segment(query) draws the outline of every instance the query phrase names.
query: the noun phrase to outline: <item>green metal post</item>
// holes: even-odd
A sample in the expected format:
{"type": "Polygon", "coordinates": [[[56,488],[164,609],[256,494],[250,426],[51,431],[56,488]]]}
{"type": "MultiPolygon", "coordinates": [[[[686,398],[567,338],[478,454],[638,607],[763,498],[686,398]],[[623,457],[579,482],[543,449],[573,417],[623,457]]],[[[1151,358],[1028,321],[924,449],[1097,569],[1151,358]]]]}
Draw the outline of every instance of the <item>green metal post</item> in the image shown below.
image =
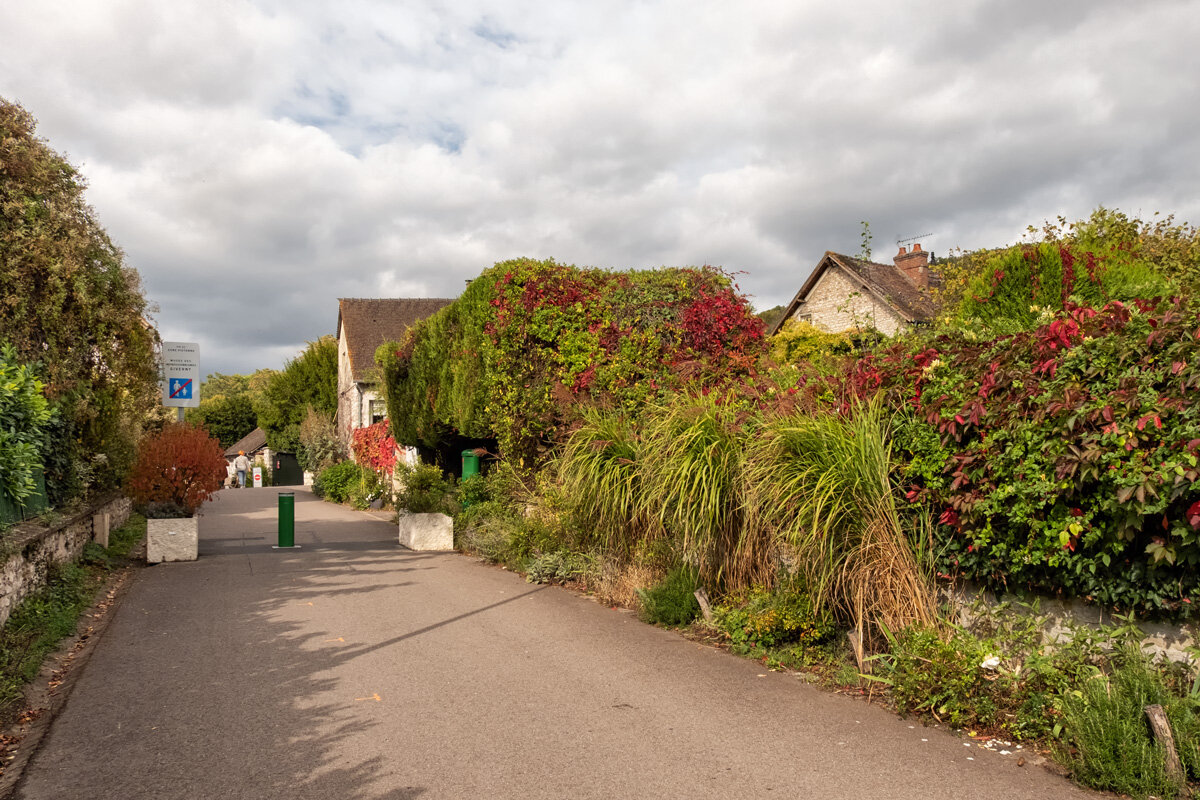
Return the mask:
{"type": "Polygon", "coordinates": [[[294,548],[294,492],[281,492],[278,496],[278,548],[294,548]]]}
{"type": "Polygon", "coordinates": [[[473,448],[472,450],[464,450],[462,453],[462,480],[479,473],[480,459],[473,448]]]}

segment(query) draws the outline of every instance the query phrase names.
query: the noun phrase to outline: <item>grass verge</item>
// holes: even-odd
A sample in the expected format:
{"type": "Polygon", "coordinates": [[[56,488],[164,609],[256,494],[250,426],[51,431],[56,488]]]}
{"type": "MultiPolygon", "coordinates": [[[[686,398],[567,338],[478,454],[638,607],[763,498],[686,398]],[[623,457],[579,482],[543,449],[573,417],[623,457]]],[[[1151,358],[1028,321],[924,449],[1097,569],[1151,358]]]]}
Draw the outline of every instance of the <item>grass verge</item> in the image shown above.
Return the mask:
{"type": "Polygon", "coordinates": [[[92,605],[111,572],[128,564],[130,551],[145,537],[146,526],[144,517],[133,514],[125,525],[111,532],[109,548],[104,548],[93,543],[86,545],[79,561],[55,567],[50,573],[46,586],[20,603],[14,610],[0,634],[0,724],[7,726],[21,709],[25,686],[36,677],[46,657],[56,649],[61,641],[76,631],[81,614],[92,605]]]}

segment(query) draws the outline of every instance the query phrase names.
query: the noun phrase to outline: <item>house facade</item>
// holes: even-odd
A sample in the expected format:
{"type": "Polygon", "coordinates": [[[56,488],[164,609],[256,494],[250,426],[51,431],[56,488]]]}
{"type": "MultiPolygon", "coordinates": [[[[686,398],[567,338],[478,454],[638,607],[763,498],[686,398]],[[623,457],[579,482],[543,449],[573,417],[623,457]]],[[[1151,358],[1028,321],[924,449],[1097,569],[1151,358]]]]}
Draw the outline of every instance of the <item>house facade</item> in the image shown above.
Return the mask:
{"type": "Polygon", "coordinates": [[[349,451],[354,430],[369,426],[387,417],[386,406],[374,357],[378,346],[386,341],[400,341],[409,327],[451,303],[451,299],[431,298],[410,299],[340,298],[337,327],[338,347],[338,388],[337,433],[349,451]]]}
{"type": "Polygon", "coordinates": [[[790,319],[809,322],[822,331],[834,333],[856,329],[873,328],[889,336],[912,325],[931,321],[938,312],[927,291],[938,281],[929,268],[929,254],[916,243],[910,252],[902,246],[891,264],[881,264],[827,251],[769,332],[773,336],[790,319]]]}

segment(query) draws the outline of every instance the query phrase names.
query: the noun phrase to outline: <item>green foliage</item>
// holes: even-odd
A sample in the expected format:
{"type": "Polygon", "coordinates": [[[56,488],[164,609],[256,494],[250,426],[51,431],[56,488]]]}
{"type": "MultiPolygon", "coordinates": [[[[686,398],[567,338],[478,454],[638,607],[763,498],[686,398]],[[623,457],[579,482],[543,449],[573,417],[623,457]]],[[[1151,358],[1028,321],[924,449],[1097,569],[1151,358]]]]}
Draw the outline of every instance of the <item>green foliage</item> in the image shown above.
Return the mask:
{"type": "Polygon", "coordinates": [[[852,406],[850,415],[794,413],[770,418],[747,452],[747,507],[753,526],[772,532],[792,548],[817,608],[832,610],[863,633],[873,634],[876,626],[899,629],[915,622],[932,623],[934,616],[931,588],[918,559],[925,547],[908,534],[897,513],[891,478],[891,460],[887,418],[880,401],[852,406]]]}
{"type": "Polygon", "coordinates": [[[464,507],[489,502],[492,498],[491,490],[484,475],[480,473],[476,473],[459,481],[456,496],[457,502],[464,507]]]}
{"type": "Polygon", "coordinates": [[[669,269],[618,273],[559,265],[554,262],[520,259],[497,264],[471,283],[457,301],[414,326],[403,344],[382,347],[376,354],[387,384],[388,412],[396,441],[437,445],[450,431],[474,438],[496,438],[503,456],[526,466],[540,465],[544,448],[560,439],[584,405],[594,402],[630,410],[688,383],[711,385],[748,372],[761,352],[762,326],[722,273],[709,269],[669,269]]]}
{"type": "Polygon", "coordinates": [[[50,572],[46,586],[20,603],[13,611],[0,634],[0,723],[8,723],[21,706],[24,686],[37,675],[45,658],[57,648],[61,640],[75,631],[81,614],[94,602],[97,591],[103,583],[105,572],[123,563],[131,549],[145,537],[145,519],[133,514],[124,526],[111,532],[109,549],[105,550],[93,544],[87,546],[80,563],[64,565],[50,572]]]}
{"type": "Polygon", "coordinates": [[[526,580],[532,583],[540,583],[561,584],[597,575],[599,571],[598,561],[594,555],[563,549],[532,555],[526,566],[526,580]]]}
{"type": "Polygon", "coordinates": [[[835,377],[810,373],[801,378],[805,395],[841,408],[853,397],[883,392],[890,406],[907,410],[896,417],[899,470],[914,517],[936,519],[933,547],[939,574],[967,578],[1001,591],[1030,590],[1081,597],[1115,608],[1162,616],[1192,614],[1200,580],[1200,407],[1196,392],[1200,385],[1200,308],[1185,300],[1110,303],[1099,309],[1073,305],[1031,331],[982,341],[972,332],[935,332],[907,337],[860,358],[835,377]]]}
{"type": "Polygon", "coordinates": [[[397,497],[397,506],[413,513],[447,513],[451,510],[449,504],[453,491],[452,485],[444,476],[441,469],[433,465],[422,464],[415,467],[398,466],[397,470],[403,487],[397,497]]]}
{"type": "MultiPolygon", "coordinates": [[[[1174,708],[1177,720],[1185,715],[1194,720],[1197,698],[1172,698],[1158,675],[1149,667],[1141,651],[1130,649],[1121,654],[1111,675],[1097,674],[1080,689],[1065,695],[1063,726],[1065,737],[1075,748],[1062,753],[1079,781],[1091,787],[1139,797],[1174,797],[1178,791],[1166,774],[1164,749],[1150,735],[1144,713],[1146,705],[1159,704],[1174,708]]],[[[1195,753],[1195,726],[1173,725],[1177,736],[1183,732],[1181,751],[1195,753]]]]}
{"type": "Polygon", "coordinates": [[[299,427],[298,434],[299,446],[296,453],[297,459],[302,469],[316,474],[333,464],[345,459],[347,455],[343,444],[337,433],[333,415],[321,413],[310,406],[299,427]]]}
{"type": "Polygon", "coordinates": [[[291,453],[298,453],[301,447],[300,428],[309,407],[330,417],[337,413],[337,340],[331,336],[324,336],[309,345],[297,358],[289,361],[281,372],[273,373],[264,388],[262,405],[258,409],[258,425],[266,432],[268,445],[271,449],[291,453]]]}
{"type": "Polygon", "coordinates": [[[786,310],[786,306],[778,305],[756,313],[755,315],[763,322],[764,330],[770,330],[772,326],[776,323],[786,310]]]}
{"type": "Polygon", "coordinates": [[[132,462],[143,419],[158,401],[158,373],[155,356],[156,332],[146,321],[147,308],[137,272],[125,266],[122,252],[113,244],[84,200],[85,184],[77,170],[35,135],[35,120],[20,106],[0,99],[0,280],[0,340],[13,344],[17,362],[40,365],[46,396],[65,421],[62,430],[71,436],[50,442],[51,450],[68,450],[57,463],[66,470],[47,471],[47,492],[56,499],[91,488],[103,490],[115,487],[132,462]]]}
{"type": "Polygon", "coordinates": [[[19,504],[23,504],[36,490],[35,473],[42,468],[42,458],[47,445],[46,428],[51,419],[51,412],[42,393],[44,387],[27,365],[18,363],[16,349],[6,344],[0,347],[0,491],[19,504]]]}
{"type": "Polygon", "coordinates": [[[643,492],[641,486],[640,459],[641,442],[626,414],[585,409],[583,423],[571,434],[559,455],[556,465],[565,494],[570,498],[580,527],[591,532],[595,541],[610,552],[630,553],[638,542],[647,536],[649,523],[644,515],[643,492]]]}
{"type": "Polygon", "coordinates": [[[828,333],[820,330],[810,323],[792,319],[786,322],[777,334],[769,339],[771,357],[780,364],[793,364],[799,362],[821,362],[850,354],[854,351],[854,341],[848,332],[828,333]]]}
{"type": "Polygon", "coordinates": [[[797,644],[805,647],[826,641],[835,631],[831,615],[816,608],[805,590],[785,586],[777,591],[754,590],[732,596],[714,609],[714,624],[729,636],[732,648],[738,654],[749,654],[753,651],[797,644]]]}
{"type": "Polygon", "coordinates": [[[1081,248],[1090,242],[1069,243],[1049,241],[1038,244],[1015,246],[984,257],[981,271],[972,278],[958,311],[959,324],[973,330],[983,329],[1001,334],[1033,329],[1043,322],[1041,313],[1061,311],[1072,303],[1098,308],[1112,300],[1127,301],[1139,298],[1151,298],[1167,294],[1173,287],[1150,265],[1129,257],[1121,250],[1098,253],[1081,248]]]}
{"type": "Polygon", "coordinates": [[[697,567],[700,577],[714,586],[725,582],[737,588],[752,583],[756,577],[753,542],[742,540],[747,530],[742,524],[741,511],[743,506],[741,470],[744,439],[738,406],[731,399],[714,392],[707,395],[682,395],[673,402],[647,415],[640,467],[641,486],[636,515],[651,522],[651,536],[671,539],[681,561],[697,567]]]}
{"type": "Polygon", "coordinates": [[[638,590],[642,619],[649,623],[673,627],[690,624],[700,613],[699,604],[694,595],[700,585],[698,572],[694,567],[680,566],[671,571],[660,583],[648,589],[638,590]]]}
{"type": "Polygon", "coordinates": [[[185,418],[188,422],[205,428],[217,439],[223,449],[227,449],[251,432],[257,427],[257,416],[249,394],[220,395],[205,397],[202,390],[200,405],[193,409],[188,409],[185,418]]]}
{"type": "Polygon", "coordinates": [[[316,477],[314,481],[314,493],[318,496],[335,503],[341,504],[348,501],[355,486],[362,482],[362,471],[357,463],[350,461],[344,461],[330,465],[322,470],[316,477]]]}

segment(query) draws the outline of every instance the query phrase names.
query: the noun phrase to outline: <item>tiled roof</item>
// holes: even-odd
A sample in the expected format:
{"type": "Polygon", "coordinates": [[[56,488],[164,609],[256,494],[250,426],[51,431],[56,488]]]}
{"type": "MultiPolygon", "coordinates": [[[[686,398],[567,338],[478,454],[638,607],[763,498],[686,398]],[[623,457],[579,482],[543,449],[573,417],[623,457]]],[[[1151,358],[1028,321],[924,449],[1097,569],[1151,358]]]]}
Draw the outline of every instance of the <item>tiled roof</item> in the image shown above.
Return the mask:
{"type": "Polygon", "coordinates": [[[264,447],[266,443],[266,435],[262,428],[257,427],[236,443],[225,450],[225,457],[236,457],[241,449],[249,454],[254,452],[264,447]]]}
{"type": "Polygon", "coordinates": [[[408,298],[386,299],[340,298],[339,303],[338,335],[344,328],[347,340],[352,380],[357,381],[366,381],[375,365],[374,354],[379,345],[386,341],[400,341],[409,327],[451,303],[452,299],[434,298],[408,298]]]}
{"type": "MultiPolygon", "coordinates": [[[[806,300],[809,293],[826,270],[832,267],[840,267],[860,281],[873,294],[891,306],[905,321],[912,323],[932,320],[937,315],[937,306],[930,298],[927,292],[912,282],[901,269],[893,264],[881,264],[827,251],[816,267],[770,331],[770,335],[777,333],[786,321],[792,317],[798,305],[806,300]]],[[[938,285],[938,279],[931,274],[931,285],[938,285]]]]}

